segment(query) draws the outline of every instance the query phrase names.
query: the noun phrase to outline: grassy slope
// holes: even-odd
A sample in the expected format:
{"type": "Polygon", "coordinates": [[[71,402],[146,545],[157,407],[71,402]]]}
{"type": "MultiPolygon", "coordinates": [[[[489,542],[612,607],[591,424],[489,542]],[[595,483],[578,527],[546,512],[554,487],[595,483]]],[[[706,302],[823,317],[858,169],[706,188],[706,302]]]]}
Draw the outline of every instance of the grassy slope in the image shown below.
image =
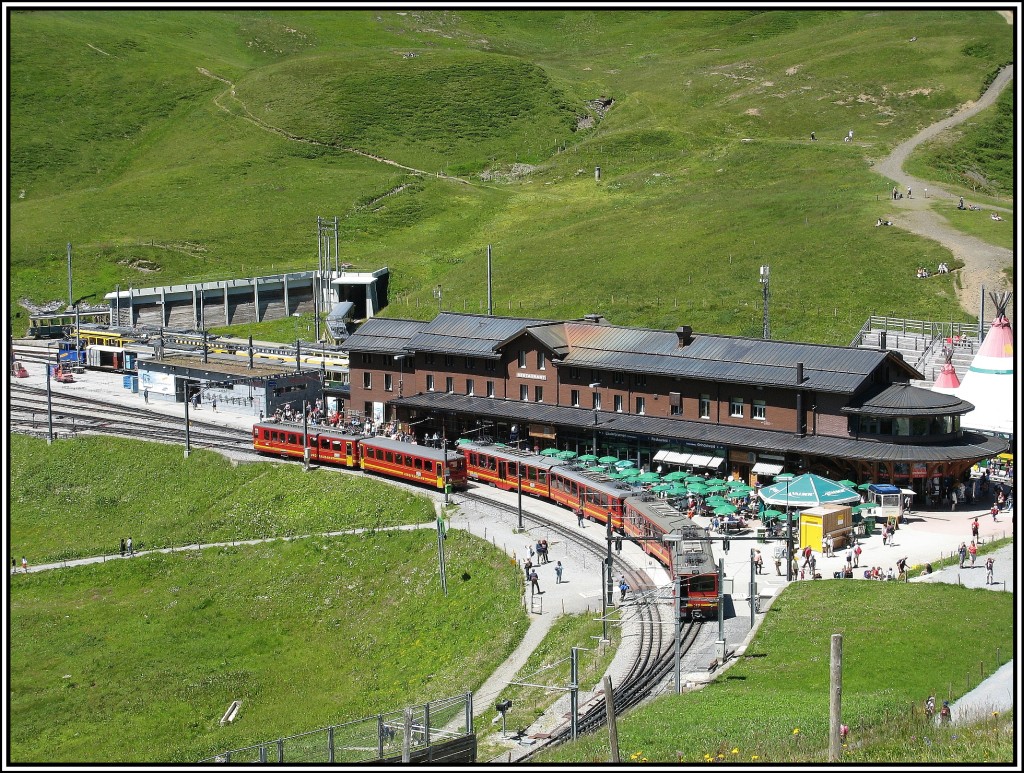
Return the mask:
{"type": "Polygon", "coordinates": [[[447,539],[448,596],[440,594],[436,566],[436,535],[428,531],[323,540],[318,538],[285,543],[153,556],[13,578],[11,593],[10,700],[9,757],[16,762],[192,762],[219,752],[474,689],[510,653],[528,625],[520,603],[517,571],[498,550],[458,531],[447,539]],[[218,720],[233,700],[243,701],[238,722],[221,728],[218,720]]]}
{"type": "Polygon", "coordinates": [[[944,259],[944,252],[911,236],[887,234],[883,244],[872,227],[886,185],[863,162],[977,94],[985,77],[1010,55],[1006,25],[995,13],[589,12],[568,13],[121,13],[16,15],[12,23],[12,92],[27,95],[12,106],[12,148],[37,136],[68,144],[71,153],[12,165],[13,194],[11,243],[12,297],[52,298],[64,272],[64,242],[76,244],[76,285],[88,292],[307,266],[314,249],[312,218],[336,213],[342,216],[342,257],[363,268],[392,267],[393,314],[427,318],[434,312],[429,288],[443,284],[446,307],[479,310],[484,295],[484,245],[494,245],[496,308],[561,318],[599,309],[621,323],[673,327],[682,319],[714,332],[755,333],[760,329],[756,269],[764,261],[773,265],[773,334],[845,344],[870,312],[946,318],[953,293],[950,283],[913,284],[904,266],[944,259]],[[428,178],[374,205],[370,201],[410,179],[397,169],[325,147],[288,141],[244,121],[242,104],[261,120],[317,142],[351,142],[412,166],[458,171],[528,160],[542,167],[525,181],[463,185],[428,178]],[[566,107],[583,114],[586,99],[613,96],[617,104],[596,129],[573,133],[566,107]],[[95,94],[73,131],[61,122],[59,85],[95,94]],[[69,74],[62,82],[47,63],[52,39],[65,43],[69,74]],[[856,280],[835,298],[834,265],[857,266],[856,280]],[[226,84],[201,76],[197,66],[237,82],[236,98],[213,103],[226,84]],[[115,89],[134,98],[107,104],[100,95],[115,89]],[[960,52],[978,40],[990,42],[980,56],[960,52]],[[856,148],[837,142],[850,127],[857,133],[856,148]],[[83,43],[116,49],[116,58],[98,54],[83,43]],[[410,70],[417,91],[399,89],[410,70]],[[813,148],[804,139],[812,127],[820,138],[813,148]],[[140,259],[157,264],[158,272],[140,270],[140,259]],[[596,164],[605,172],[601,185],[592,181],[596,164]]]}
{"type": "MultiPolygon", "coordinates": [[[[666,696],[618,720],[619,745],[624,757],[635,752],[651,760],[701,762],[724,751],[726,760],[747,762],[826,761],[828,748],[830,636],[843,633],[843,719],[860,745],[870,736],[880,747],[845,751],[847,761],[956,761],[981,758],[947,733],[937,737],[923,724],[915,730],[941,740],[932,747],[906,735],[893,744],[893,727],[905,728],[909,705],[920,706],[929,694],[958,696],[965,691],[965,673],[976,685],[981,661],[989,674],[997,667],[997,647],[1003,662],[1010,657],[1013,640],[1012,595],[936,584],[856,583],[796,583],[778,598],[747,650],[749,657],[733,665],[724,676],[702,690],[680,696],[666,696]]],[[[607,761],[607,736],[596,733],[544,756],[544,761],[607,761]]],[[[999,754],[1008,759],[1012,748],[1008,735],[999,744],[999,754]]]]}
{"type": "Polygon", "coordinates": [[[435,513],[429,501],[371,478],[321,468],[305,474],[299,465],[267,463],[234,466],[218,453],[200,451],[183,460],[179,446],[92,437],[47,446],[43,440],[11,435],[9,546],[14,556],[27,555],[32,564],[116,552],[120,538],[131,536],[137,549],[314,533],[432,521],[435,513]]]}

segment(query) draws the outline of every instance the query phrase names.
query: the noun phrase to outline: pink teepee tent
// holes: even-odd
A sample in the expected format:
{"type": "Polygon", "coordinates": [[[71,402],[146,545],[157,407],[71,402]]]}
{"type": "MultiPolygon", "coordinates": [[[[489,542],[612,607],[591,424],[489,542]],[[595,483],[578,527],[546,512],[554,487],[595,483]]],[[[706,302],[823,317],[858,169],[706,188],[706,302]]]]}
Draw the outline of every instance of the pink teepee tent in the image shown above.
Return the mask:
{"type": "Polygon", "coordinates": [[[931,388],[934,391],[947,394],[955,394],[961,385],[952,362],[953,350],[947,347],[943,347],[943,352],[945,363],[939,375],[931,388]]]}

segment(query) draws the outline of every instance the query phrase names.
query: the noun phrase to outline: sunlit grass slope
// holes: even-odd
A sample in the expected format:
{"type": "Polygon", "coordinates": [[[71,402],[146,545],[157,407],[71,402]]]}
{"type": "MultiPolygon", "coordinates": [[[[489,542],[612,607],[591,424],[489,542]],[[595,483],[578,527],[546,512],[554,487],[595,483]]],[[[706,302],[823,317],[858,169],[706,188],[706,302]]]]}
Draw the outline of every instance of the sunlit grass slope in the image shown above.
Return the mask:
{"type": "Polygon", "coordinates": [[[74,245],[77,287],[86,293],[315,266],[317,216],[341,217],[341,258],[361,269],[391,268],[392,313],[428,319],[436,310],[430,289],[441,283],[447,308],[479,311],[486,296],[483,254],[493,246],[495,308],[557,318],[599,310],[618,323],[748,334],[760,330],[758,265],[772,265],[774,336],[847,343],[870,312],[929,318],[958,317],[951,281],[913,283],[912,267],[949,258],[936,244],[909,235],[874,231],[888,184],[869,169],[890,147],[978,95],[997,68],[1012,58],[1012,27],[993,11],[861,11],[213,11],[12,13],[11,25],[11,314],[22,296],[38,302],[61,298],[68,241],[74,245]],[[346,147],[422,171],[424,175],[346,151],[346,147]],[[466,183],[436,178],[437,171],[460,176],[466,183]],[[855,143],[840,142],[853,129],[855,143]]]}

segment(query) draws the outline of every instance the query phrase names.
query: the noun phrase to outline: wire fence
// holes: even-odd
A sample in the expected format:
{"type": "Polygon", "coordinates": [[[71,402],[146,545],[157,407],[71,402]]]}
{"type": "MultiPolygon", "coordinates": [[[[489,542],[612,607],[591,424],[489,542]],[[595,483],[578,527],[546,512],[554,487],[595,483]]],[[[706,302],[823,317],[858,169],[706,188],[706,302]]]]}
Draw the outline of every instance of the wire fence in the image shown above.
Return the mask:
{"type": "Polygon", "coordinates": [[[220,753],[198,763],[361,763],[393,757],[408,758],[434,745],[472,734],[472,692],[445,698],[400,710],[385,713],[220,753]]]}

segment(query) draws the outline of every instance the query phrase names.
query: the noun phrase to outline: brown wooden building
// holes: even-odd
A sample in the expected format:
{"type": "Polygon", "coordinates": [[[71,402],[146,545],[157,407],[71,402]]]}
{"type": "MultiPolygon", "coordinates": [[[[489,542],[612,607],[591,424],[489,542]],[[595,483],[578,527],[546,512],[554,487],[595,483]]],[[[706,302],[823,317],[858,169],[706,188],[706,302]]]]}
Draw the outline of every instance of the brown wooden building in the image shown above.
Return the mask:
{"type": "Polygon", "coordinates": [[[909,385],[922,376],[897,353],[873,348],[831,346],[694,333],[688,326],[669,331],[614,326],[596,314],[570,322],[442,312],[431,322],[376,318],[367,321],[346,343],[350,358],[352,409],[379,424],[397,419],[418,434],[479,437],[635,459],[638,465],[691,468],[750,479],[786,471],[813,471],[833,477],[911,485],[922,494],[926,482],[961,476],[973,463],[1006,450],[1004,441],[960,430],[960,417],[974,406],[955,397],[909,385]]]}

